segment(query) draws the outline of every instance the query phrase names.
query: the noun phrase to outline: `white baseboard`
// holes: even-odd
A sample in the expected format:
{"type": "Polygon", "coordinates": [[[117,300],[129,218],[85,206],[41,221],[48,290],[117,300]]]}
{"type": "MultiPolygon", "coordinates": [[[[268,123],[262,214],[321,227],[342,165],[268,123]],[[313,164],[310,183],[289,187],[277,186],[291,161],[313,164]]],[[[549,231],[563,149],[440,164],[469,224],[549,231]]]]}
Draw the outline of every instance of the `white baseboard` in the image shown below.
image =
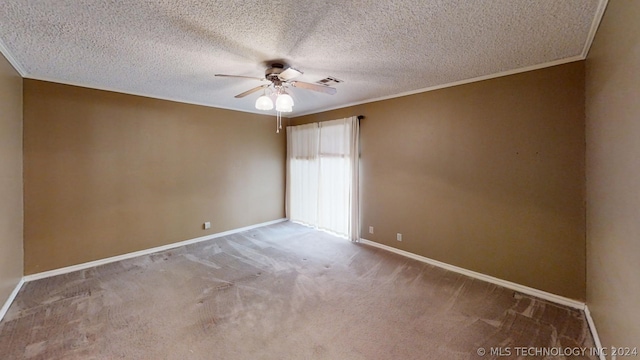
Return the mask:
{"type": "Polygon", "coordinates": [[[459,267],[435,260],[385,245],[364,239],[360,239],[361,243],[375,247],[401,255],[410,258],[435,266],[494,284],[546,300],[552,302],[581,310],[585,310],[585,303],[547,292],[501,279],[459,267]]]}
{"type": "Polygon", "coordinates": [[[9,296],[0,310],[0,322],[2,321],[8,310],[11,305],[15,299],[18,293],[24,284],[25,282],[24,277],[20,279],[20,280],[14,289],[9,296]]]}
{"type": "Polygon", "coordinates": [[[24,276],[24,282],[32,281],[46,278],[86,269],[93,267],[115,262],[141,256],[176,248],[181,246],[193,244],[245,231],[282,222],[288,220],[285,218],[252,225],[227,231],[209,235],[174,243],[125,254],[102,259],[84,263],[47,271],[24,276]]]}
{"type": "MultiPolygon", "coordinates": [[[[594,344],[597,349],[602,349],[602,345],[596,328],[595,323],[590,313],[588,306],[585,305],[584,311],[585,317],[589,326],[592,336],[594,340],[594,344]]],[[[605,355],[603,351],[599,355],[600,360],[607,360],[605,355]]]]}

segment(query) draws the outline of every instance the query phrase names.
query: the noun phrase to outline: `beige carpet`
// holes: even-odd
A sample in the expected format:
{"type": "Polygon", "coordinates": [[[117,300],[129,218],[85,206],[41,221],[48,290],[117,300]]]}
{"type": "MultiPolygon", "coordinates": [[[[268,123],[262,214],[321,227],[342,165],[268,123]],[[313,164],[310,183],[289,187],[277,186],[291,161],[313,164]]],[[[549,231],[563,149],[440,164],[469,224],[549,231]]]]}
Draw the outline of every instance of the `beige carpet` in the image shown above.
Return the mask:
{"type": "MultiPolygon", "coordinates": [[[[515,293],[509,290],[363,245],[353,243],[291,223],[282,223],[214,240],[25,284],[0,326],[0,359],[438,359],[517,358],[515,346],[565,348],[594,346],[582,312],[515,293]],[[491,355],[490,347],[512,352],[510,356],[491,355]],[[477,355],[479,347],[487,349],[484,358],[477,355]]],[[[545,357],[526,356],[527,360],[545,357]]]]}

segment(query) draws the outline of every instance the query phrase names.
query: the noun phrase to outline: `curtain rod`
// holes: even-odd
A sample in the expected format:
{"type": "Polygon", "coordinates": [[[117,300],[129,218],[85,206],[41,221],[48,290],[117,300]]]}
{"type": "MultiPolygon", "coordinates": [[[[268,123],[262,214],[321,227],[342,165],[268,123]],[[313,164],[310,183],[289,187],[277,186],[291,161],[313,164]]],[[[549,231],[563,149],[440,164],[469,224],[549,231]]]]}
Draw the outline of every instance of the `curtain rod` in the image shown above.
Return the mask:
{"type": "Polygon", "coordinates": [[[361,120],[365,118],[366,117],[362,115],[358,115],[357,118],[359,120],[361,120]]]}

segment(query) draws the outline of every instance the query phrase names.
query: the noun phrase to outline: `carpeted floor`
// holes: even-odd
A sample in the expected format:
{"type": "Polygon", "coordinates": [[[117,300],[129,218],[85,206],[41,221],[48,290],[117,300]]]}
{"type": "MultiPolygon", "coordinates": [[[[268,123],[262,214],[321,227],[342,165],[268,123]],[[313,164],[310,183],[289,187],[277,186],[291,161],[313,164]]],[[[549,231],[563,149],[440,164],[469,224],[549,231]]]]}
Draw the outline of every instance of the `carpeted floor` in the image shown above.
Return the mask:
{"type": "MultiPolygon", "coordinates": [[[[563,353],[572,348],[594,346],[583,314],[578,311],[519,294],[507,289],[440,269],[423,263],[286,222],[176,249],[28,283],[22,289],[0,326],[0,359],[421,359],[466,359],[517,358],[517,347],[553,348],[563,353]]],[[[561,358],[565,356],[526,356],[527,359],[561,358]]],[[[570,357],[596,359],[587,352],[584,357],[570,357]]]]}

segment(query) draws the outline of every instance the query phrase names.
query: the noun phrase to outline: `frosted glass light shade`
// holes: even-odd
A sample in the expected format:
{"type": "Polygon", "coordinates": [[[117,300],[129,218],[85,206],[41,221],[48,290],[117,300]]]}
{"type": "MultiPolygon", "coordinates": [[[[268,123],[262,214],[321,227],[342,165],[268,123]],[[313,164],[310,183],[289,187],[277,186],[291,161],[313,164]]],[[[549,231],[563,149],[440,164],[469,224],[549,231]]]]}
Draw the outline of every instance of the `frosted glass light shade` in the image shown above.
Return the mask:
{"type": "Polygon", "coordinates": [[[255,105],[256,109],[261,110],[269,110],[273,109],[274,105],[272,100],[267,96],[265,95],[261,95],[256,101],[255,105]]]}
{"type": "Polygon", "coordinates": [[[276,110],[282,112],[290,112],[292,111],[292,107],[294,104],[293,100],[291,96],[287,94],[279,94],[276,100],[276,110]]]}

